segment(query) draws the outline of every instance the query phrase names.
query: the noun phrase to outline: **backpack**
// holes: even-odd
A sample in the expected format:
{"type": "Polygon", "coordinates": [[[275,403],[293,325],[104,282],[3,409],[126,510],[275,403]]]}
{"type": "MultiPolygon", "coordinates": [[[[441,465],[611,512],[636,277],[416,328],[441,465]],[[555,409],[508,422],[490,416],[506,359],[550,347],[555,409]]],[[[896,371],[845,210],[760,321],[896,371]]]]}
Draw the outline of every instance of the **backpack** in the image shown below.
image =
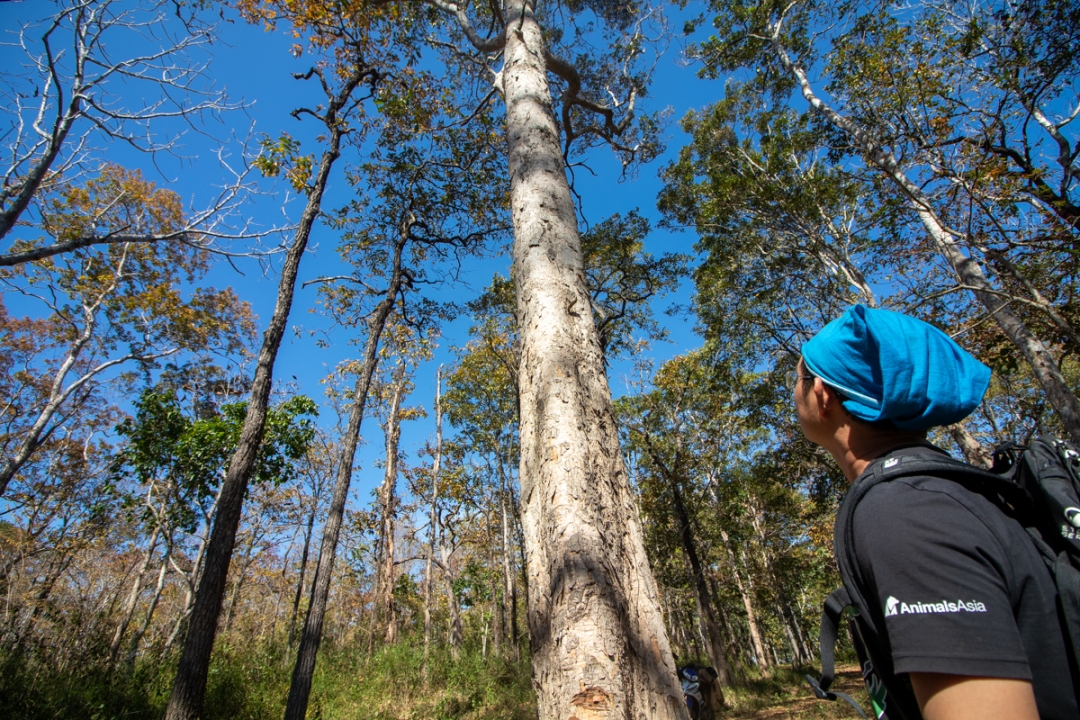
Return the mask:
{"type": "Polygon", "coordinates": [[[712,666],[701,667],[695,664],[691,664],[677,669],[677,675],[681,683],[685,701],[691,720],[711,720],[715,715],[717,704],[713,688],[718,676],[716,671],[712,666]]]}
{"type": "Polygon", "coordinates": [[[829,700],[844,699],[866,718],[858,703],[849,696],[828,690],[835,678],[834,651],[843,611],[852,606],[855,611],[848,623],[875,716],[880,720],[915,720],[922,717],[907,678],[892,673],[892,660],[868,611],[869,605],[854,579],[855,556],[852,521],[857,504],[876,484],[905,476],[931,476],[953,481],[992,500],[996,506],[1023,525],[1048,566],[1057,588],[1072,656],[1071,669],[1075,678],[1080,667],[1080,451],[1071,443],[1040,436],[1025,447],[1010,442],[995,450],[992,470],[983,470],[943,455],[933,460],[901,456],[874,461],[852,486],[842,502],[836,518],[834,546],[843,585],[824,602],[820,633],[821,680],[805,676],[817,698],[829,700]]]}

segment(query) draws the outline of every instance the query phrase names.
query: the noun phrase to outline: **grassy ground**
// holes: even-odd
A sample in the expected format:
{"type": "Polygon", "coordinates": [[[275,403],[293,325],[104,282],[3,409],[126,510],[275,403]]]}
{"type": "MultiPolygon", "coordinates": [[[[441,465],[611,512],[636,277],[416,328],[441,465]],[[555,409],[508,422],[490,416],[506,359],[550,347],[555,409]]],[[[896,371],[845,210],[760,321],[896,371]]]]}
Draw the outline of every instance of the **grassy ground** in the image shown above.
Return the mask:
{"type": "MultiPolygon", "coordinates": [[[[527,662],[516,663],[476,652],[463,652],[455,659],[444,648],[433,653],[428,681],[424,681],[422,648],[405,642],[368,656],[360,648],[328,648],[319,658],[307,720],[533,720],[537,715],[527,662]]],[[[58,670],[25,658],[0,655],[0,720],[65,720],[72,717],[94,720],[158,720],[163,714],[174,669],[173,663],[144,663],[130,671],[112,672],[88,662],[58,670]]],[[[277,720],[283,713],[292,665],[278,647],[219,647],[210,672],[204,720],[277,720]]],[[[720,717],[724,720],[793,720],[858,717],[846,703],[815,700],[800,672],[780,667],[768,677],[751,680],[745,687],[726,689],[728,707],[720,717]]],[[[834,689],[849,693],[865,706],[869,706],[856,665],[841,666],[834,689]]]]}
{"type": "MultiPolygon", "coordinates": [[[[833,718],[859,717],[853,708],[841,700],[832,702],[816,699],[801,672],[787,668],[776,668],[769,677],[751,680],[746,686],[725,691],[728,708],[722,717],[727,720],[803,720],[833,718]]],[[[831,689],[849,694],[868,711],[870,705],[858,666],[852,664],[837,667],[837,677],[831,689]]],[[[810,670],[817,675],[818,670],[810,670]]]]}
{"type": "MultiPolygon", "coordinates": [[[[404,642],[369,656],[360,649],[328,649],[320,654],[307,716],[308,720],[478,720],[482,718],[529,720],[536,717],[527,662],[518,663],[475,652],[463,652],[457,660],[444,650],[433,652],[428,682],[423,677],[423,649],[404,642]]],[[[133,669],[110,672],[91,663],[58,669],[26,657],[0,655],[0,719],[22,720],[157,720],[163,715],[175,667],[173,663],[142,663],[133,669]]],[[[283,715],[292,668],[290,659],[274,647],[239,647],[234,645],[216,650],[209,675],[203,720],[278,720],[283,715]]]]}

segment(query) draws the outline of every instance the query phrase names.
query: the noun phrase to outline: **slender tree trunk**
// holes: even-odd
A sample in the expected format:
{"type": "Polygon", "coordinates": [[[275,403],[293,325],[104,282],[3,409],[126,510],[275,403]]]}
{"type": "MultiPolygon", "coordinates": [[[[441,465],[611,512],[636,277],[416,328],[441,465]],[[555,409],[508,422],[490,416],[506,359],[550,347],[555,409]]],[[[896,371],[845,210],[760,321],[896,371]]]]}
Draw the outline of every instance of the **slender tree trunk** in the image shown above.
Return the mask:
{"type": "Polygon", "coordinates": [[[813,658],[809,646],[806,642],[797,617],[786,594],[781,590],[778,594],[777,606],[779,616],[783,619],[785,627],[792,645],[797,662],[802,664],[811,662],[813,658]]]}
{"type": "MultiPolygon", "coordinates": [[[[493,586],[491,595],[492,607],[492,637],[493,653],[497,656],[502,656],[503,641],[506,622],[505,607],[503,594],[498,586],[493,586]]],[[[498,552],[493,520],[489,511],[487,515],[488,545],[489,554],[488,559],[489,567],[493,569],[498,566],[497,552],[498,552]]]]}
{"type": "Polygon", "coordinates": [[[318,216],[331,168],[340,155],[341,140],[347,128],[338,115],[351,100],[352,94],[369,72],[366,68],[356,67],[342,88],[329,102],[323,120],[328,130],[329,146],[323,154],[292,244],[287,251],[278,288],[277,301],[259,354],[246,415],[237,448],[229,463],[209,544],[206,566],[200,581],[165,720],[196,720],[202,713],[210,657],[216,634],[230,562],[241,515],[243,500],[263,438],[276,357],[288,321],[300,262],[307,245],[311,230],[318,216]]]}
{"type": "Polygon", "coordinates": [[[441,392],[442,365],[437,369],[435,404],[436,426],[436,438],[433,457],[432,478],[432,491],[429,524],[429,538],[425,572],[424,603],[424,664],[423,673],[425,686],[430,682],[430,650],[432,630],[431,605],[434,597],[433,578],[433,558],[435,550],[437,518],[438,484],[442,450],[442,415],[441,392]]]}
{"type": "Polygon", "coordinates": [[[742,576],[737,559],[731,547],[729,537],[725,530],[721,529],[720,534],[732,569],[732,573],[747,616],[747,621],[752,650],[757,659],[760,669],[764,672],[769,665],[758,624],[751,590],[742,576]]]}
{"type": "Polygon", "coordinates": [[[386,429],[386,455],[384,481],[379,494],[382,506],[381,533],[383,546],[382,561],[379,572],[379,593],[376,600],[376,605],[386,622],[384,641],[388,646],[397,640],[397,618],[393,593],[395,582],[395,556],[397,459],[400,436],[400,407],[407,377],[405,363],[403,359],[395,382],[386,429]]]}
{"type": "Polygon", "coordinates": [[[1010,306],[1008,300],[995,291],[977,260],[964,252],[952,233],[946,227],[921,187],[908,177],[893,155],[848,118],[842,115],[816,95],[803,69],[792,61],[779,40],[780,27],[776,25],[772,39],[773,49],[781,63],[799,85],[803,96],[811,106],[852,139],[868,161],[883,172],[905,197],[940,253],[950,264],[964,287],[968,288],[1030,365],[1047,398],[1072,441],[1080,444],[1080,402],[1070,388],[1049,348],[1033,333],[1010,306]]]}
{"type": "Polygon", "coordinates": [[[507,493],[505,473],[501,455],[497,458],[500,483],[500,504],[502,551],[501,555],[503,578],[503,594],[504,616],[509,616],[509,625],[508,629],[512,645],[513,660],[520,660],[519,636],[517,624],[516,601],[516,586],[512,555],[512,548],[513,542],[508,521],[507,504],[507,493]]]}
{"type": "Polygon", "coordinates": [[[453,586],[448,553],[444,544],[440,549],[443,561],[442,566],[449,611],[448,628],[448,643],[450,647],[452,658],[457,659],[460,655],[460,651],[463,641],[463,627],[460,604],[453,586]]]}
{"type": "Polygon", "coordinates": [[[145,556],[137,572],[120,622],[117,627],[109,646],[109,661],[110,665],[115,662],[123,637],[134,614],[138,600],[142,593],[144,579],[155,551],[160,532],[160,526],[155,526],[147,545],[145,556]]]}
{"type": "MultiPolygon", "coordinates": [[[[690,518],[686,510],[681,491],[677,481],[669,481],[675,508],[676,519],[680,526],[680,539],[690,564],[695,603],[707,632],[707,653],[713,665],[718,671],[720,684],[730,686],[732,682],[730,666],[725,653],[725,639],[715,616],[713,599],[705,575],[705,570],[698,555],[690,518]]],[[[724,701],[720,686],[720,703],[724,701]]]]}
{"type": "Polygon", "coordinates": [[[306,712],[325,615],[337,545],[352,476],[353,465],[368,394],[378,360],[377,353],[381,336],[397,298],[402,282],[402,254],[409,237],[407,228],[402,228],[394,250],[387,292],[376,308],[369,323],[369,332],[362,365],[353,393],[353,402],[339,460],[333,495],[323,530],[322,541],[312,586],[311,597],[290,686],[289,696],[284,716],[285,720],[303,720],[306,712]]]}
{"type": "Polygon", "coordinates": [[[804,656],[807,662],[813,662],[817,649],[817,645],[810,638],[807,633],[801,620],[801,613],[796,610],[796,606],[788,599],[787,601],[789,614],[792,619],[794,627],[804,649],[804,656]]]}
{"type": "Polygon", "coordinates": [[[125,662],[129,669],[133,667],[136,659],[140,643],[151,625],[152,620],[163,591],[168,569],[167,558],[163,558],[158,573],[155,589],[141,625],[131,638],[125,662]]]}
{"type": "MultiPolygon", "coordinates": [[[[729,660],[732,668],[733,682],[738,685],[746,686],[747,682],[747,676],[736,632],[728,618],[726,611],[718,604],[716,609],[723,633],[728,640],[726,656],[729,660]]],[[[710,587],[714,598],[720,595],[716,586],[715,578],[710,578],[710,587]]]]}
{"type": "Polygon", "coordinates": [[[313,533],[313,528],[317,512],[317,503],[313,497],[313,504],[306,526],[298,580],[290,617],[288,635],[288,645],[290,649],[295,641],[296,620],[298,616],[299,606],[302,594],[310,550],[310,545],[313,533]]]}
{"type": "MultiPolygon", "coordinates": [[[[671,492],[675,519],[678,524],[680,543],[690,565],[691,583],[696,608],[705,630],[703,644],[712,664],[718,671],[720,685],[730,686],[732,682],[731,670],[726,654],[726,640],[717,621],[714,602],[702,563],[698,554],[691,519],[685,505],[679,477],[672,471],[655,450],[648,433],[641,433],[650,457],[665,479],[671,492]]],[[[722,691],[718,685],[719,701],[724,702],[722,691]]]]}
{"type": "Polygon", "coordinates": [[[507,1],[505,63],[500,76],[505,99],[514,236],[514,272],[521,343],[520,378],[522,514],[530,577],[529,610],[533,674],[541,720],[556,720],[590,712],[589,718],[646,717],[658,720],[688,717],[659,607],[658,593],[645,552],[640,523],[621,455],[601,347],[591,313],[580,242],[547,81],[544,42],[530,0],[507,1]]]}
{"type": "Polygon", "coordinates": [[[253,550],[258,538],[254,529],[252,529],[244,550],[242,562],[236,574],[236,580],[229,597],[224,623],[223,632],[229,632],[235,611],[240,595],[246,573],[250,566],[252,559],[253,550]]]}

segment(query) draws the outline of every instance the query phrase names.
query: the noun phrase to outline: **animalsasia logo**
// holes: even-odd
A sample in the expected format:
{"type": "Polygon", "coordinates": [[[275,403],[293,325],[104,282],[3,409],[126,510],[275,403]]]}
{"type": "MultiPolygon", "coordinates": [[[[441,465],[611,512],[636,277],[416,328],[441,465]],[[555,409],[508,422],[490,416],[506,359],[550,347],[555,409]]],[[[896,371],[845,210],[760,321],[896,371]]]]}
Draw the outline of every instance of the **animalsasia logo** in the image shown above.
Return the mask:
{"type": "Polygon", "coordinates": [[[953,613],[968,612],[988,612],[984,603],[974,600],[969,601],[959,600],[954,601],[944,600],[937,602],[926,602],[904,603],[891,596],[886,599],[885,610],[885,617],[890,617],[907,614],[953,613]]]}

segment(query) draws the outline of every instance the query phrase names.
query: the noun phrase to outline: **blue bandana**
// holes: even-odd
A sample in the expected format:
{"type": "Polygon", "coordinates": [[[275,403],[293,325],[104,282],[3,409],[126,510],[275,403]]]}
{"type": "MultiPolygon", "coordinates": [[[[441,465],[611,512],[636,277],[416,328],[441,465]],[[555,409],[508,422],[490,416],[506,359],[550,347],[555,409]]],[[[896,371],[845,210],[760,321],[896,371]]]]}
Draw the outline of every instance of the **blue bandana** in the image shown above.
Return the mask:
{"type": "Polygon", "coordinates": [[[868,421],[888,419],[899,429],[918,431],[957,422],[971,413],[980,403],[989,383],[991,371],[964,350],[942,331],[920,320],[895,312],[856,305],[827,325],[802,347],[804,365],[825,383],[845,396],[843,406],[855,417],[868,421]]]}

